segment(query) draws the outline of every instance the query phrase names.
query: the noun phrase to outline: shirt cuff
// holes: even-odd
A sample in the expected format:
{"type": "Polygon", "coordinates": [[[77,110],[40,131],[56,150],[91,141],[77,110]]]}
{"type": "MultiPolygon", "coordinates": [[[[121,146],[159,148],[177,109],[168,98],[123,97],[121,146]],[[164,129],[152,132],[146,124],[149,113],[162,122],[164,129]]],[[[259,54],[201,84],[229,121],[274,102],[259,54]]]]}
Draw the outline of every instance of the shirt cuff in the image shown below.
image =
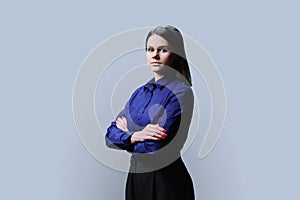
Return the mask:
{"type": "Polygon", "coordinates": [[[130,152],[133,152],[134,146],[135,145],[131,143],[131,136],[132,136],[134,132],[127,132],[124,134],[123,135],[121,139],[122,140],[124,145],[124,149],[130,152]]]}

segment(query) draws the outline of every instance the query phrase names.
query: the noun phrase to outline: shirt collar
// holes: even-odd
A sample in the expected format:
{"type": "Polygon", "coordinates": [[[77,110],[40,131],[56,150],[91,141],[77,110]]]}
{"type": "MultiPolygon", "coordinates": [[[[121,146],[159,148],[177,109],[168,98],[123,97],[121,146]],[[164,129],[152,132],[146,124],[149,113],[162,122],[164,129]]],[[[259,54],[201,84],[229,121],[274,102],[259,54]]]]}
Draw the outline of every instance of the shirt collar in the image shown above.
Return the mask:
{"type": "Polygon", "coordinates": [[[150,79],[144,86],[144,89],[147,89],[151,91],[156,90],[154,89],[159,88],[160,90],[166,86],[168,84],[175,79],[176,79],[176,76],[170,75],[166,76],[165,76],[156,81],[155,80],[154,78],[150,79]]]}

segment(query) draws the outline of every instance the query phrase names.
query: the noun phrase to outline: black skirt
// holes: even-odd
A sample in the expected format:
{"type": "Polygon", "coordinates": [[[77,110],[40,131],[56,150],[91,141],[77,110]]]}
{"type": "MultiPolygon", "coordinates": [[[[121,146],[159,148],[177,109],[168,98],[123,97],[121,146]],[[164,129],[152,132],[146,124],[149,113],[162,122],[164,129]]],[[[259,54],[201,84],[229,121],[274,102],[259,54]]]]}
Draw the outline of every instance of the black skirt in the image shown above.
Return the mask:
{"type": "MultiPolygon", "coordinates": [[[[139,173],[135,173],[129,172],[127,177],[126,188],[126,200],[194,200],[195,198],[193,185],[192,180],[180,156],[178,159],[167,166],[161,169],[149,172],[139,173]]],[[[135,167],[137,161],[132,159],[131,164],[131,168],[135,167]]]]}

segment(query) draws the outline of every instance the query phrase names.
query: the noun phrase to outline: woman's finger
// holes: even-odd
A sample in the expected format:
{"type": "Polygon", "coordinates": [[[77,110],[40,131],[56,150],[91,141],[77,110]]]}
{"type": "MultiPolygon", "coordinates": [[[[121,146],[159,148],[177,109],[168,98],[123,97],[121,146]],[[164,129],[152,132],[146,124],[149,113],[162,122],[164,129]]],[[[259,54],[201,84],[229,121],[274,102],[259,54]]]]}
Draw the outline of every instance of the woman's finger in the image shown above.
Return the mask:
{"type": "Polygon", "coordinates": [[[160,135],[161,136],[165,135],[165,132],[164,132],[159,129],[156,128],[152,129],[152,132],[154,132],[160,135]]]}
{"type": "Polygon", "coordinates": [[[124,124],[123,120],[119,117],[118,116],[117,121],[123,125],[124,124]]]}
{"type": "Polygon", "coordinates": [[[122,129],[123,129],[121,125],[117,122],[116,124],[117,128],[122,129]]]}
{"type": "Polygon", "coordinates": [[[146,137],[151,137],[151,138],[155,137],[156,138],[160,138],[164,137],[164,136],[154,131],[150,131],[152,132],[146,132],[146,137]]]}
{"type": "Polygon", "coordinates": [[[158,137],[150,136],[147,136],[146,139],[149,140],[162,140],[158,137]]]}
{"type": "Polygon", "coordinates": [[[125,117],[123,115],[122,118],[119,118],[120,122],[124,125],[123,126],[127,127],[127,121],[125,117]]]}
{"type": "Polygon", "coordinates": [[[125,116],[122,116],[122,120],[127,126],[127,118],[126,120],[125,116]]]}
{"type": "Polygon", "coordinates": [[[145,128],[144,131],[145,132],[147,136],[153,136],[159,138],[165,138],[167,135],[166,134],[155,127],[151,126],[149,126],[145,128]]]}
{"type": "Polygon", "coordinates": [[[118,128],[123,130],[124,126],[123,128],[122,122],[121,124],[119,120],[117,120],[116,123],[116,125],[118,128]]]}
{"type": "Polygon", "coordinates": [[[128,131],[126,132],[130,131],[128,130],[127,121],[123,120],[127,118],[124,117],[123,119],[119,117],[116,119],[116,121],[117,127],[124,131],[128,131]]]}
{"type": "Polygon", "coordinates": [[[156,129],[160,130],[159,131],[165,132],[167,131],[158,124],[157,124],[155,125],[156,129]]]}
{"type": "Polygon", "coordinates": [[[152,131],[157,133],[161,135],[165,135],[166,134],[166,130],[163,128],[158,125],[160,124],[154,124],[156,125],[150,124],[149,125],[149,129],[152,131]]]}
{"type": "Polygon", "coordinates": [[[119,118],[118,118],[116,122],[118,128],[119,128],[124,131],[128,131],[127,125],[125,125],[123,121],[119,118]]]}
{"type": "Polygon", "coordinates": [[[117,117],[116,123],[122,126],[123,126],[122,122],[119,117],[118,119],[117,117]]]}

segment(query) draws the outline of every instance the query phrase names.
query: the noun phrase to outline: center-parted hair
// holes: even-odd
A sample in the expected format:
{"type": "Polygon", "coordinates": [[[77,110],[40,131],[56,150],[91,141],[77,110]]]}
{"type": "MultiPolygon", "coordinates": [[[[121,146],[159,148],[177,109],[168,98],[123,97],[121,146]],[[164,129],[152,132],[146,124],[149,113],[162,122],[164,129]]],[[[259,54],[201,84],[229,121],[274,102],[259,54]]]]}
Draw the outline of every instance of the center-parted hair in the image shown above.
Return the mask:
{"type": "Polygon", "coordinates": [[[184,43],[182,35],[178,29],[172,26],[168,25],[166,26],[158,26],[151,30],[148,34],[146,38],[146,42],[145,47],[147,50],[147,43],[149,38],[153,35],[157,35],[163,38],[167,41],[168,41],[173,56],[172,60],[173,58],[172,66],[169,67],[171,67],[181,74],[181,75],[177,76],[179,77],[183,76],[189,84],[191,87],[192,83],[191,76],[189,66],[186,57],[186,55],[184,47],[184,43]]]}

